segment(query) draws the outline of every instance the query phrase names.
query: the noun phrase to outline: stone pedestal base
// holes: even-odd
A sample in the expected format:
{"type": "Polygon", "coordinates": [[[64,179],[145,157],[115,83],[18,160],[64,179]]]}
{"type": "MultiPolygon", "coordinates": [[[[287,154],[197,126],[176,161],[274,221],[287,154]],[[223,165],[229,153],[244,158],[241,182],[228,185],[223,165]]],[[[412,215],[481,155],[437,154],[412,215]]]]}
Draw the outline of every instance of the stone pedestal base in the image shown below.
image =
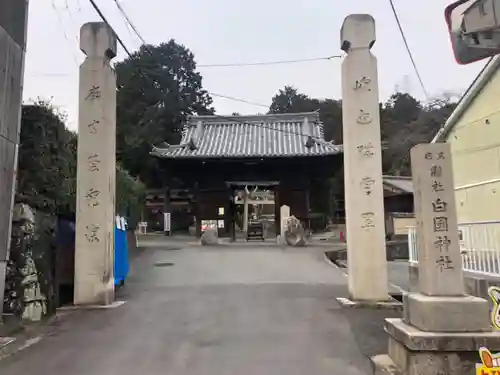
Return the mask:
{"type": "Polygon", "coordinates": [[[388,301],[366,301],[352,300],[347,298],[341,297],[335,298],[343,308],[367,308],[382,309],[386,309],[402,311],[403,309],[403,304],[392,297],[388,296],[388,301]]]}
{"type": "Polygon", "coordinates": [[[462,375],[476,374],[476,364],[481,363],[478,351],[480,347],[486,347],[493,353],[500,352],[500,332],[491,331],[454,333],[438,332],[425,332],[415,327],[406,324],[400,319],[386,319],[385,329],[389,336],[389,355],[377,356],[372,358],[375,374],[380,375],[384,374],[425,375],[441,375],[445,374],[462,375]]]}
{"type": "Polygon", "coordinates": [[[474,332],[491,331],[491,325],[489,315],[489,304],[487,300],[481,298],[470,296],[445,297],[441,296],[437,297],[429,296],[418,293],[410,293],[404,295],[404,322],[423,331],[430,332],[474,332]]]}

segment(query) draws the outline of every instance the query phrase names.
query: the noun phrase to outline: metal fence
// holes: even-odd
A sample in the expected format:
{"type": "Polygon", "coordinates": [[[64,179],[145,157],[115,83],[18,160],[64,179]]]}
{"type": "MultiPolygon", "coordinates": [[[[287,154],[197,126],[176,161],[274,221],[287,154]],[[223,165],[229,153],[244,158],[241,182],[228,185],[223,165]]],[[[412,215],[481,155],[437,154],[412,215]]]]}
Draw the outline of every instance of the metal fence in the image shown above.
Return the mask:
{"type": "MultiPolygon", "coordinates": [[[[464,270],[475,273],[496,276],[500,275],[500,221],[483,221],[485,222],[462,223],[458,226],[461,253],[463,266],[464,270]]],[[[409,262],[414,263],[418,263],[418,256],[417,235],[415,227],[410,227],[408,231],[409,262]]]]}

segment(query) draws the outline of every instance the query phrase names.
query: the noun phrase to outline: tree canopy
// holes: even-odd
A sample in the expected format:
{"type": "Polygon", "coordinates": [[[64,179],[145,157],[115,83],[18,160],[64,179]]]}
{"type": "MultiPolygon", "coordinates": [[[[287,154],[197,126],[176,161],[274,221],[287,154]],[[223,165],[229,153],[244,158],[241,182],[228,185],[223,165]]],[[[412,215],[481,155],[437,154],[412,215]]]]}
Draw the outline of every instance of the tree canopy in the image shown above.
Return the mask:
{"type": "MultiPolygon", "coordinates": [[[[51,214],[65,215],[75,213],[76,195],[77,149],[77,134],[70,131],[64,125],[64,117],[50,103],[39,101],[32,105],[23,105],[22,110],[22,118],[18,164],[18,175],[16,200],[51,214]]],[[[117,163],[116,190],[116,213],[128,217],[132,228],[140,218],[145,193],[143,184],[125,170],[121,165],[117,163]]]]}
{"type": "Polygon", "coordinates": [[[117,158],[128,171],[140,178],[150,187],[160,187],[162,182],[160,177],[158,160],[149,156],[152,144],[159,144],[163,142],[176,143],[180,140],[182,125],[188,115],[195,114],[213,114],[212,99],[202,86],[202,76],[197,72],[193,52],[171,39],[170,41],[156,46],[144,45],[129,58],[115,64],[119,90],[117,96],[117,158]]]}
{"type": "MultiPolygon", "coordinates": [[[[386,102],[380,104],[381,112],[381,136],[384,147],[383,158],[383,167],[384,173],[410,175],[410,166],[409,151],[416,144],[430,142],[439,129],[449,116],[457,104],[445,97],[434,101],[426,106],[407,93],[396,92],[386,102]]],[[[318,111],[324,127],[325,139],[333,141],[338,144],[343,144],[342,131],[342,105],[340,100],[328,99],[316,99],[299,92],[296,88],[287,85],[273,97],[268,113],[285,113],[318,111]]]]}
{"type": "Polygon", "coordinates": [[[23,105],[22,110],[22,119],[18,160],[17,200],[24,202],[35,208],[50,212],[65,213],[74,212],[76,188],[76,135],[65,128],[62,116],[49,103],[40,101],[32,105],[23,105]]]}

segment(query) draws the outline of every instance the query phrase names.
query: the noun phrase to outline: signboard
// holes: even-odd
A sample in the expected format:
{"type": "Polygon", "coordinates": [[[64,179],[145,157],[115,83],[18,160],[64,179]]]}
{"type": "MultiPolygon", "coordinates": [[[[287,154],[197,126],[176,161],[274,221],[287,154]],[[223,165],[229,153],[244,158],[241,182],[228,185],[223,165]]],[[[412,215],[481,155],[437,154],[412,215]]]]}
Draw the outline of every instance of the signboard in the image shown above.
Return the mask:
{"type": "Polygon", "coordinates": [[[500,288],[495,286],[491,286],[488,290],[488,293],[491,299],[493,304],[493,308],[491,310],[491,322],[493,326],[494,327],[498,330],[500,330],[500,288]]]}
{"type": "Polygon", "coordinates": [[[486,347],[481,347],[479,350],[479,355],[481,359],[481,363],[476,364],[476,375],[496,375],[500,373],[500,354],[492,354],[486,347]]]}

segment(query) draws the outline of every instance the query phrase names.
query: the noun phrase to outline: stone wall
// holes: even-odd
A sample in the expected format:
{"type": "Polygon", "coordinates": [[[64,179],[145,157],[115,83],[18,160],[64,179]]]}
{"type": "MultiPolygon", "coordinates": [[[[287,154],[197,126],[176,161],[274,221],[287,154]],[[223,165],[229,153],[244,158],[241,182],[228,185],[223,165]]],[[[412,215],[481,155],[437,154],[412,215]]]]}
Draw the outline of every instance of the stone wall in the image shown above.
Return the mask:
{"type": "Polygon", "coordinates": [[[29,320],[38,321],[55,313],[56,305],[55,279],[56,235],[57,218],[40,212],[36,212],[24,204],[16,204],[14,212],[10,256],[7,266],[6,285],[3,301],[4,305],[4,314],[8,314],[20,320],[29,320]]]}

